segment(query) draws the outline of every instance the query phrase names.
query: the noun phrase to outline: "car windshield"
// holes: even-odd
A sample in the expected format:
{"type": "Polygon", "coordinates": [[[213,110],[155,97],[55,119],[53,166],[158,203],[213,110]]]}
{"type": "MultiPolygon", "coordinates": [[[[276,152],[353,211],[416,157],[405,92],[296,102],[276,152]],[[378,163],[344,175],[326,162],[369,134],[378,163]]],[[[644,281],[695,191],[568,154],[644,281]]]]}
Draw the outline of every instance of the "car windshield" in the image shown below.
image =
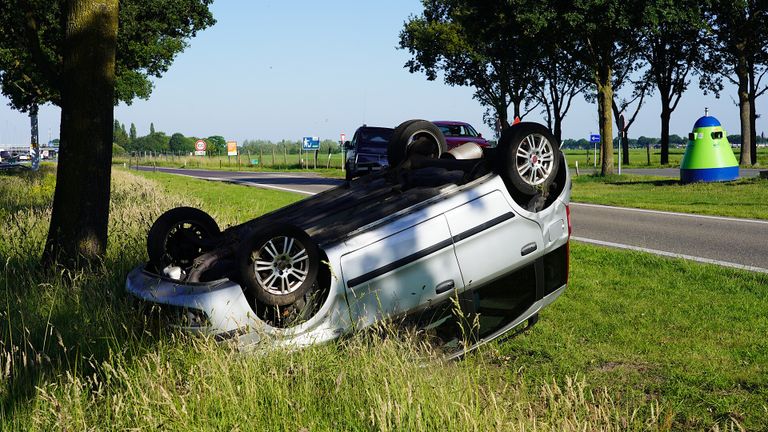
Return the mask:
{"type": "Polygon", "coordinates": [[[443,124],[439,124],[438,127],[443,133],[447,137],[455,136],[468,137],[477,137],[478,133],[470,125],[466,124],[457,124],[453,125],[443,124]]]}
{"type": "Polygon", "coordinates": [[[393,132],[393,129],[383,128],[378,128],[374,129],[368,129],[360,131],[359,142],[359,146],[364,147],[369,147],[384,148],[386,147],[393,132]]]}

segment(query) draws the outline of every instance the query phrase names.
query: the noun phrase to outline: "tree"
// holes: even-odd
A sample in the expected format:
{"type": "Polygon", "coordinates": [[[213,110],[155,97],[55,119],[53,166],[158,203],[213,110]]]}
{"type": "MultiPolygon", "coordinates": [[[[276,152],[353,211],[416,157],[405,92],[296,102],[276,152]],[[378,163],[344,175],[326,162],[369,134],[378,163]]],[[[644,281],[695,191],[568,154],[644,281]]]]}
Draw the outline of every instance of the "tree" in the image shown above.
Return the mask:
{"type": "Polygon", "coordinates": [[[226,140],[221,136],[211,136],[204,139],[207,143],[207,151],[209,155],[226,155],[227,149],[226,140]]]}
{"type": "Polygon", "coordinates": [[[122,126],[118,120],[114,120],[113,133],[113,143],[119,146],[124,149],[128,144],[129,140],[123,124],[122,126]]]}
{"type": "Polygon", "coordinates": [[[130,148],[131,151],[147,151],[155,153],[160,153],[169,150],[169,146],[170,138],[162,132],[155,132],[155,133],[137,138],[132,144],[130,148]]]}
{"type": "Polygon", "coordinates": [[[424,72],[428,80],[435,80],[441,71],[447,85],[471,86],[475,88],[474,98],[492,111],[491,118],[495,118],[501,128],[509,125],[507,109],[512,105],[514,116],[523,118],[533,108],[529,106],[523,111],[524,101],[530,100],[539,81],[538,69],[535,65],[541,52],[535,36],[545,23],[545,17],[538,13],[537,2],[529,0],[511,0],[507,2],[481,2],[466,0],[423,0],[424,14],[409,19],[400,34],[400,48],[408,50],[412,57],[405,65],[411,73],[424,72]]]}
{"type": "Polygon", "coordinates": [[[186,137],[180,133],[174,133],[171,137],[168,143],[168,146],[171,151],[185,153],[189,153],[194,151],[194,140],[186,137]]]}
{"type": "Polygon", "coordinates": [[[134,123],[131,123],[130,128],[129,137],[129,141],[132,142],[136,140],[137,136],[137,131],[134,123]]]}
{"type": "Polygon", "coordinates": [[[68,4],[65,14],[65,32],[60,93],[62,113],[61,130],[61,148],[57,169],[58,177],[54,195],[51,223],[44,252],[45,259],[50,262],[61,260],[71,265],[82,257],[87,259],[101,256],[105,253],[108,221],[112,146],[116,42],[118,27],[118,0],[74,0],[68,4]]]}
{"type": "Polygon", "coordinates": [[[129,0],[117,1],[72,0],[64,2],[51,2],[39,0],[6,0],[0,10],[0,64],[2,91],[11,101],[12,107],[23,110],[48,102],[61,106],[61,141],[52,216],[44,256],[47,261],[60,260],[68,264],[77,262],[81,258],[91,260],[100,258],[106,249],[113,125],[113,104],[119,100],[129,102],[135,97],[148,97],[151,90],[150,76],[160,77],[184,46],[186,38],[215,22],[207,8],[212,0],[129,0]]]}
{"type": "Polygon", "coordinates": [[[155,134],[155,128],[153,122],[151,122],[150,125],[150,131],[149,133],[150,135],[155,134]]]}
{"type": "MultiPolygon", "coordinates": [[[[558,141],[562,139],[562,122],[570,108],[573,98],[584,91],[588,85],[588,70],[580,63],[575,60],[563,46],[564,42],[557,42],[545,44],[545,54],[542,59],[541,66],[543,84],[539,88],[538,98],[544,108],[544,113],[549,127],[558,141]]],[[[546,30],[545,34],[558,37],[560,41],[567,41],[567,37],[558,31],[560,26],[554,25],[546,30]]]]}
{"type": "Polygon", "coordinates": [[[704,63],[701,84],[702,88],[718,93],[722,88],[720,81],[724,78],[737,85],[742,140],[741,144],[740,165],[747,166],[756,164],[756,137],[755,124],[756,114],[755,99],[766,92],[766,88],[761,88],[761,81],[768,70],[768,2],[760,0],[713,0],[710,7],[706,12],[706,17],[711,30],[710,47],[707,58],[704,63]]]}
{"type": "Polygon", "coordinates": [[[613,144],[612,109],[614,96],[613,79],[614,74],[633,69],[637,48],[635,30],[638,20],[636,13],[637,7],[631,2],[616,0],[579,0],[571,2],[554,2],[563,26],[579,43],[574,45],[572,54],[574,58],[589,69],[597,95],[599,129],[601,137],[601,175],[613,174],[613,144]]]}
{"type": "Polygon", "coordinates": [[[653,83],[659,92],[661,103],[661,154],[660,163],[664,165],[669,163],[669,129],[670,119],[689,83],[688,74],[700,66],[703,53],[701,41],[704,37],[705,28],[704,13],[701,2],[692,0],[647,0],[643,11],[642,18],[640,45],[640,56],[649,64],[649,68],[643,79],[653,83]]]}

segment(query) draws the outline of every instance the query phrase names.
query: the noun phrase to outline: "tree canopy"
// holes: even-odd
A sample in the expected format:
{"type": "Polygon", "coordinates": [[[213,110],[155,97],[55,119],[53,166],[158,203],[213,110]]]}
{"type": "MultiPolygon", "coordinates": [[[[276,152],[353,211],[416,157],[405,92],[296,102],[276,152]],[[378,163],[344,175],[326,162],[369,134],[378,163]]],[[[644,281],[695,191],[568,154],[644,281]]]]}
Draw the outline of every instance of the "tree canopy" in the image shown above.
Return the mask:
{"type": "MultiPolygon", "coordinates": [[[[186,48],[188,39],[195,36],[197,32],[214,24],[215,20],[208,8],[213,0],[119,0],[116,64],[115,103],[121,101],[129,103],[136,97],[145,99],[150,96],[152,89],[151,77],[159,78],[166,72],[176,56],[186,48]]],[[[4,0],[0,13],[0,82],[3,94],[8,97],[13,108],[25,112],[35,105],[41,105],[49,102],[60,106],[63,56],[65,39],[62,24],[64,20],[64,2],[39,0],[4,0]]]]}

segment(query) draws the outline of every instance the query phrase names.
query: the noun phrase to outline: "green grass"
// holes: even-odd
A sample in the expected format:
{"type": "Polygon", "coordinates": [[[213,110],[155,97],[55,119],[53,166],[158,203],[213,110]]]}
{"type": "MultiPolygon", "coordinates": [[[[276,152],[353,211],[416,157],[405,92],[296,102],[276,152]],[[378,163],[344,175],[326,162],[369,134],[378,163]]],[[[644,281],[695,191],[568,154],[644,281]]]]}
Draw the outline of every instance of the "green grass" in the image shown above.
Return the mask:
{"type": "MultiPolygon", "coordinates": [[[[651,149],[650,160],[650,165],[648,162],[648,155],[646,149],[630,149],[630,165],[623,164],[622,167],[631,168],[679,168],[685,149],[671,148],[669,152],[669,163],[665,165],[661,165],[660,160],[661,154],[659,149],[651,149]]],[[[594,149],[587,150],[564,150],[568,163],[569,167],[573,168],[577,160],[581,169],[594,167],[594,149]]],[[[768,148],[758,148],[757,166],[754,168],[764,167],[768,167],[768,148]]],[[[618,165],[618,151],[614,151],[614,166],[618,165]]],[[[740,154],[740,149],[733,149],[737,160],[740,154]]],[[[600,162],[598,158],[597,168],[600,169],[600,162]]],[[[600,149],[597,149],[598,157],[600,149]]]]}
{"type": "Polygon", "coordinates": [[[283,430],[287,431],[388,430],[567,430],[768,430],[768,278],[764,275],[577,244],[573,244],[570,286],[561,299],[542,312],[540,321],[527,335],[488,345],[460,362],[445,362],[406,337],[366,333],[342,341],[295,352],[276,351],[258,355],[240,353],[233,347],[179,334],[142,317],[122,288],[128,270],[146,259],[143,241],[150,224],[162,211],[177,205],[198,205],[227,223],[240,222],[298,197],[262,195],[275,192],[148,173],[140,176],[119,169],[114,172],[109,251],[102,267],[89,272],[47,271],[36,266],[50,215],[51,172],[0,177],[0,220],[6,221],[0,251],[0,430],[283,430]],[[226,189],[237,190],[231,201],[222,197],[226,189]]]}
{"type": "Polygon", "coordinates": [[[573,177],[572,201],[579,202],[700,214],[760,219],[768,219],[768,180],[758,178],[742,179],[730,182],[681,184],[677,179],[658,177],[622,174],[604,177],[590,175],[573,177]]]}
{"type": "Polygon", "coordinates": [[[343,178],[345,174],[342,170],[343,160],[343,153],[332,153],[329,161],[328,154],[319,155],[316,167],[312,154],[308,159],[306,153],[300,158],[298,154],[276,154],[273,161],[271,154],[262,156],[256,155],[241,155],[240,157],[216,156],[199,157],[195,156],[163,156],[129,157],[125,156],[113,158],[112,165],[141,165],[163,167],[233,171],[278,172],[313,172],[325,177],[343,178]],[[259,162],[253,164],[254,159],[259,162]]]}
{"type": "Polygon", "coordinates": [[[305,198],[306,195],[225,183],[167,174],[141,171],[131,173],[153,181],[162,188],[161,195],[179,195],[189,197],[189,205],[196,204],[214,216],[222,228],[254,218],[268,212],[285,206],[305,198]]]}

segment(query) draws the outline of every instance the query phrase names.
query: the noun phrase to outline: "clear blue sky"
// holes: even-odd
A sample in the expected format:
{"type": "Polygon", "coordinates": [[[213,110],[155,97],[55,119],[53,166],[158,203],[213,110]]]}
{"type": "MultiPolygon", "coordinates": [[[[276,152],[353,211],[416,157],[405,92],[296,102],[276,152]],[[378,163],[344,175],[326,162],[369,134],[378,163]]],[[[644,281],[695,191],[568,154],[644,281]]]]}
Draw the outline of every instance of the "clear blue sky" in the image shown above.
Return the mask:
{"type": "MultiPolygon", "coordinates": [[[[349,137],[360,124],[392,126],[411,118],[469,121],[488,137],[493,133],[482,122],[483,107],[472,99],[471,88],[450,87],[439,81],[427,81],[423,75],[410,73],[402,67],[408,59],[407,52],[396,49],[400,30],[408,16],[421,12],[419,0],[398,0],[379,2],[352,0],[321,2],[305,0],[268,1],[218,1],[211,7],[218,24],[199,34],[176,60],[164,77],[156,81],[154,91],[149,101],[137,100],[130,106],[122,104],[115,109],[115,117],[128,127],[133,121],[140,136],[148,133],[152,121],[157,131],[198,136],[220,135],[241,142],[245,139],[297,139],[310,135],[337,140],[342,131],[349,137]]],[[[671,132],[685,136],[707,105],[729,133],[739,133],[738,110],[734,102],[736,89],[728,87],[719,100],[702,94],[694,81],[672,117],[671,132]]],[[[578,97],[564,124],[564,137],[581,138],[598,131],[596,107],[578,97]]],[[[0,107],[0,144],[28,142],[29,121],[27,117],[10,109],[3,98],[0,107]]],[[[654,96],[644,108],[630,135],[660,136],[658,97],[654,96]]],[[[58,137],[60,110],[47,105],[40,110],[40,140],[58,137]]],[[[544,121],[540,114],[535,113],[525,119],[544,121]]],[[[758,120],[758,133],[766,129],[764,121],[758,120]]]]}

